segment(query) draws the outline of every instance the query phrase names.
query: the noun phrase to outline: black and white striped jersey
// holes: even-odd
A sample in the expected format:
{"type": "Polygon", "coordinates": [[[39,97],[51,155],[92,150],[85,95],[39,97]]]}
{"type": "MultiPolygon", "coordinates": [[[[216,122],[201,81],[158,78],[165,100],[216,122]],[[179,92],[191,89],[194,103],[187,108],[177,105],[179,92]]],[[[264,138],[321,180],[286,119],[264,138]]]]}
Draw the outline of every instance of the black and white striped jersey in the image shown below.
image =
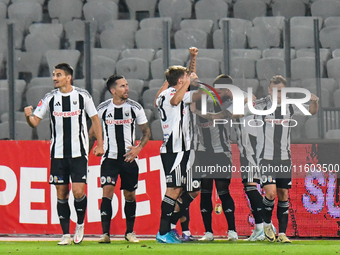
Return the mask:
{"type": "Polygon", "coordinates": [[[189,105],[191,103],[193,90],[186,92],[181,103],[180,102],[177,106],[171,105],[170,101],[177,91],[175,88],[171,87],[161,92],[156,101],[160,116],[161,124],[163,132],[163,143],[160,150],[160,153],[177,153],[181,151],[186,151],[190,150],[191,136],[192,131],[190,122],[189,105]]]}
{"type": "MultiPolygon", "coordinates": [[[[296,123],[292,119],[292,115],[304,115],[300,109],[294,105],[288,104],[290,105],[286,105],[286,115],[281,115],[281,107],[279,104],[276,109],[272,114],[264,115],[257,115],[257,145],[256,149],[257,153],[257,159],[259,160],[263,159],[270,160],[286,160],[291,159],[290,144],[291,126],[294,126],[296,123]]],[[[255,101],[254,109],[262,110],[266,110],[271,108],[272,104],[272,100],[270,94],[266,97],[255,101]]],[[[303,105],[308,109],[309,105],[303,105]]]]}
{"type": "Polygon", "coordinates": [[[124,103],[120,105],[115,105],[112,99],[108,99],[100,104],[97,108],[98,114],[102,122],[104,137],[103,135],[104,143],[104,154],[102,160],[106,158],[117,159],[124,159],[123,155],[125,155],[128,151],[128,146],[135,146],[135,132],[136,122],[139,126],[148,122],[143,108],[139,103],[135,101],[130,99],[126,99],[124,103]]]}
{"type": "MultiPolygon", "coordinates": [[[[227,155],[231,157],[230,132],[230,123],[222,124],[216,124],[214,127],[214,123],[212,120],[208,120],[199,116],[195,115],[195,119],[194,145],[194,149],[198,151],[203,151],[213,153],[228,153],[227,155]]],[[[211,97],[207,97],[207,113],[216,113],[221,111],[220,105],[214,103],[211,97]]],[[[196,108],[200,110],[201,106],[200,102],[196,102],[196,108]]],[[[224,102],[222,108],[226,108],[230,103],[228,102],[224,102]]]]}
{"type": "Polygon", "coordinates": [[[74,86],[72,91],[68,93],[62,93],[57,89],[53,90],[45,95],[38,105],[33,114],[42,119],[48,110],[50,111],[51,125],[51,158],[62,158],[69,157],[74,158],[88,155],[88,133],[86,119],[86,113],[90,118],[97,114],[97,112],[91,96],[86,90],[74,86]]]}
{"type": "Polygon", "coordinates": [[[251,136],[255,137],[257,136],[256,127],[252,127],[248,125],[255,125],[254,115],[249,115],[251,116],[248,116],[236,119],[234,123],[233,121],[233,126],[235,131],[237,142],[240,154],[240,157],[246,157],[249,159],[247,160],[252,159],[252,156],[256,154],[256,147],[251,141],[251,136]]]}

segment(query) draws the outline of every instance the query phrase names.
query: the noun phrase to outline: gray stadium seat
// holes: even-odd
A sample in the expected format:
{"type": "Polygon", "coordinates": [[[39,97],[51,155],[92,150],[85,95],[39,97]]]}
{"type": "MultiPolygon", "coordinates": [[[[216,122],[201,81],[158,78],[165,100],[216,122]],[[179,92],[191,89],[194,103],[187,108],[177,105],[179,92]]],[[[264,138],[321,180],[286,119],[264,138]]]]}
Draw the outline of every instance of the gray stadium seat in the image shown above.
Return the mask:
{"type": "Polygon", "coordinates": [[[155,89],[151,89],[145,90],[142,96],[142,99],[144,108],[149,109],[153,109],[155,107],[154,104],[155,98],[159,89],[157,88],[153,88],[155,89]]]}
{"type": "Polygon", "coordinates": [[[285,75],[285,63],[283,59],[279,58],[270,57],[268,58],[264,58],[257,61],[256,66],[257,75],[258,79],[263,80],[269,80],[275,75],[285,75]]]}
{"type": "Polygon", "coordinates": [[[137,19],[136,18],[136,12],[139,11],[148,11],[150,16],[150,17],[154,17],[157,0],[137,0],[139,1],[131,0],[125,0],[126,3],[128,7],[130,15],[130,19],[133,20],[137,19]]]}
{"type": "Polygon", "coordinates": [[[124,49],[126,50],[122,51],[121,56],[123,58],[130,58],[132,57],[144,59],[150,62],[154,59],[155,51],[154,49],[124,49]]]}
{"type": "Polygon", "coordinates": [[[38,52],[27,52],[15,51],[14,68],[15,77],[18,78],[19,76],[19,72],[27,72],[31,73],[32,77],[33,78],[38,76],[41,61],[42,57],[42,53],[38,52]]]}
{"type": "MultiPolygon", "coordinates": [[[[247,40],[246,35],[241,33],[235,32],[232,29],[230,32],[230,39],[229,41],[231,50],[232,49],[242,49],[246,48],[247,44],[247,40]]],[[[215,49],[223,49],[223,32],[221,28],[220,30],[216,30],[213,35],[213,44],[215,49]]]]}
{"type": "Polygon", "coordinates": [[[340,107],[340,99],[339,101],[340,95],[340,89],[338,89],[333,93],[334,101],[334,106],[336,107],[340,107]]]}
{"type": "MultiPolygon", "coordinates": [[[[304,57],[315,57],[315,49],[307,49],[303,48],[296,51],[296,56],[297,58],[304,57]]],[[[326,63],[330,58],[331,60],[331,53],[330,49],[321,48],[320,51],[320,59],[326,63]]]]}
{"type": "Polygon", "coordinates": [[[144,59],[134,58],[126,58],[119,60],[116,65],[116,67],[117,73],[123,75],[125,78],[130,79],[138,79],[147,80],[149,77],[150,68],[149,67],[149,62],[144,59]]]}
{"type": "MultiPolygon", "coordinates": [[[[83,20],[77,19],[73,19],[75,20],[69,21],[64,24],[65,36],[68,41],[70,45],[70,49],[75,49],[76,47],[76,42],[81,42],[85,41],[85,23],[83,20]]],[[[98,26],[97,22],[93,21],[91,23],[90,21],[91,39],[91,44],[94,48],[95,43],[97,28],[98,26]]]]}
{"type": "Polygon", "coordinates": [[[32,105],[34,109],[37,105],[38,105],[39,101],[49,92],[54,88],[52,87],[44,85],[46,86],[41,85],[43,86],[37,86],[31,87],[27,90],[26,95],[27,105],[32,105]]]}
{"type": "MultiPolygon", "coordinates": [[[[160,17],[171,17],[172,19],[172,26],[174,30],[176,30],[180,29],[180,23],[183,19],[192,17],[191,16],[192,8],[192,4],[190,0],[161,0],[158,4],[158,6],[160,17]]],[[[199,17],[198,17],[196,18],[203,19],[199,17]]]]}
{"type": "MultiPolygon", "coordinates": [[[[15,139],[18,140],[31,140],[32,138],[32,128],[28,125],[26,121],[16,121],[15,124],[15,139]]],[[[3,122],[5,123],[0,123],[0,139],[4,139],[9,138],[9,123],[7,122],[3,122]]]]}
{"type": "Polygon", "coordinates": [[[51,77],[53,74],[54,66],[60,63],[67,63],[71,66],[73,67],[75,75],[77,72],[77,66],[80,55],[80,52],[77,50],[49,50],[44,54],[46,54],[47,64],[48,62],[51,77]]]}
{"type": "Polygon", "coordinates": [[[340,16],[340,2],[336,0],[319,0],[314,2],[313,2],[311,6],[311,12],[312,16],[318,16],[323,18],[324,20],[329,17],[334,16],[340,16]]]}
{"type": "MultiPolygon", "coordinates": [[[[291,77],[293,80],[309,78],[315,78],[315,58],[311,57],[300,57],[302,58],[297,58],[291,61],[291,77]]],[[[324,73],[324,64],[321,60],[321,77],[323,77],[324,73]]]]}
{"type": "Polygon", "coordinates": [[[181,29],[198,29],[202,30],[208,34],[211,34],[212,32],[213,25],[213,21],[209,19],[185,19],[181,21],[180,26],[181,29]]]}
{"type": "Polygon", "coordinates": [[[324,27],[333,26],[340,26],[340,16],[336,16],[334,17],[329,17],[326,19],[325,19],[324,23],[324,27]]]}
{"type": "Polygon", "coordinates": [[[5,3],[7,6],[9,4],[10,0],[0,0],[0,2],[5,3]]]}
{"type": "Polygon", "coordinates": [[[98,48],[92,48],[91,51],[92,51],[92,55],[99,56],[103,56],[111,59],[115,61],[116,63],[118,60],[120,55],[120,51],[116,49],[98,48]]]}
{"type": "Polygon", "coordinates": [[[254,26],[258,26],[267,28],[270,27],[276,28],[282,31],[284,28],[284,19],[286,19],[282,16],[267,17],[261,16],[263,17],[258,17],[254,18],[253,22],[254,26]]]}
{"type": "MultiPolygon", "coordinates": [[[[333,107],[334,103],[333,102],[333,96],[330,91],[325,88],[321,88],[321,96],[317,94],[317,92],[316,87],[308,88],[308,90],[312,93],[316,95],[320,98],[321,98],[321,107],[325,108],[326,107],[333,107]]],[[[339,100],[338,98],[337,100],[339,100]]]]}
{"type": "MultiPolygon", "coordinates": [[[[237,78],[252,79],[256,77],[255,64],[256,66],[256,61],[257,60],[240,57],[236,57],[231,59],[230,68],[230,74],[232,78],[237,78]]],[[[221,69],[223,73],[224,67],[224,63],[222,61],[221,65],[221,69]]]]}
{"type": "MultiPolygon", "coordinates": [[[[115,70],[117,66],[115,61],[110,58],[102,56],[92,55],[91,71],[93,80],[94,79],[106,79],[115,73],[115,70]]],[[[83,67],[85,70],[85,65],[83,67]]]]}
{"type": "Polygon", "coordinates": [[[1,2],[0,3],[0,21],[6,19],[7,15],[7,5],[5,3],[1,2]]]}
{"type": "Polygon", "coordinates": [[[314,29],[309,27],[301,26],[293,26],[295,27],[291,27],[291,47],[295,48],[297,50],[303,48],[310,48],[314,47],[314,29]]]}
{"type": "Polygon", "coordinates": [[[208,19],[213,21],[214,26],[214,30],[218,29],[218,24],[221,19],[228,16],[228,5],[225,1],[221,0],[201,0],[196,3],[195,8],[196,18],[199,19],[208,19]]]}
{"type": "Polygon", "coordinates": [[[49,117],[46,116],[44,119],[42,119],[36,129],[37,129],[37,132],[38,140],[50,140],[51,138],[50,120],[49,117]]]}
{"type": "Polygon", "coordinates": [[[323,20],[322,17],[318,17],[314,16],[315,17],[299,16],[295,16],[290,19],[290,23],[291,27],[300,26],[308,27],[313,29],[314,27],[314,20],[317,19],[319,20],[319,30],[321,29],[323,24],[323,20]]]}
{"type": "Polygon", "coordinates": [[[208,38],[208,37],[207,33],[202,30],[196,29],[185,29],[183,30],[179,30],[174,34],[175,44],[177,49],[182,48],[188,49],[189,47],[206,48],[207,48],[208,38]]]}
{"type": "Polygon", "coordinates": [[[324,27],[320,32],[320,41],[323,49],[324,48],[330,48],[332,51],[336,49],[340,48],[340,26],[330,26],[328,27],[324,27]]]}
{"type": "Polygon", "coordinates": [[[340,71],[339,73],[340,67],[340,58],[333,58],[327,62],[327,73],[329,78],[332,78],[338,81],[339,81],[340,77],[340,71]]]}
{"type": "Polygon", "coordinates": [[[325,136],[325,139],[339,140],[340,138],[340,129],[334,129],[332,130],[328,130],[325,136]]]}
{"type": "Polygon", "coordinates": [[[332,52],[332,57],[335,58],[339,58],[340,56],[340,49],[337,49],[332,52]]]}
{"type": "Polygon", "coordinates": [[[127,79],[128,85],[130,90],[134,90],[135,91],[140,95],[142,94],[142,91],[144,87],[144,81],[139,79],[127,79]]]}
{"type": "Polygon", "coordinates": [[[260,50],[252,49],[232,49],[231,52],[231,58],[239,57],[244,58],[252,59],[257,60],[261,59],[261,52],[260,50]]]}
{"type": "MultiPolygon", "coordinates": [[[[198,77],[213,78],[217,77],[220,73],[220,70],[219,61],[215,59],[207,57],[201,57],[196,59],[196,73],[198,77]]],[[[189,67],[190,61],[190,59],[187,63],[187,67],[189,67]]]]}
{"type": "Polygon", "coordinates": [[[138,25],[139,25],[137,20],[110,20],[104,24],[104,30],[111,29],[118,29],[123,30],[132,31],[136,32],[138,29],[138,25]]]}
{"type": "Polygon", "coordinates": [[[42,7],[40,4],[32,2],[17,2],[19,3],[14,3],[8,6],[8,15],[9,19],[18,20],[24,26],[25,30],[34,22],[41,22],[42,20],[42,7]]]}
{"type": "MultiPolygon", "coordinates": [[[[265,58],[272,57],[284,59],[285,57],[285,50],[281,48],[271,48],[267,49],[264,49],[262,53],[262,57],[265,58]]],[[[295,49],[291,49],[291,54],[290,54],[291,59],[297,58],[296,57],[296,53],[295,49]]]]}
{"type": "MultiPolygon", "coordinates": [[[[6,80],[0,80],[0,117],[4,112],[8,112],[9,106],[9,98],[8,85],[8,81],[6,80]]],[[[15,111],[19,111],[21,108],[22,101],[23,97],[23,93],[25,89],[26,85],[25,81],[21,80],[15,80],[15,111]]]]}
{"type": "Polygon", "coordinates": [[[149,89],[159,88],[162,87],[163,83],[164,83],[164,79],[153,79],[149,81],[149,89]]]}
{"type": "Polygon", "coordinates": [[[289,19],[295,16],[305,16],[306,12],[306,6],[302,1],[298,0],[282,0],[278,1],[275,1],[273,5],[272,6],[273,16],[283,16],[287,19],[289,19]]]}
{"type": "Polygon", "coordinates": [[[82,18],[82,14],[83,2],[80,0],[49,0],[48,3],[48,8],[49,16],[53,19],[57,18],[61,24],[65,24],[66,22],[70,21],[74,18],[82,18]]]}
{"type": "Polygon", "coordinates": [[[155,18],[146,18],[141,20],[140,23],[140,28],[143,29],[151,28],[156,29],[163,29],[163,22],[165,21],[169,21],[170,25],[170,29],[172,25],[172,18],[170,17],[157,17],[155,18]]]}
{"type": "Polygon", "coordinates": [[[247,35],[249,47],[252,48],[256,48],[260,50],[263,50],[267,48],[276,47],[280,47],[281,43],[281,31],[275,28],[271,27],[266,28],[258,27],[252,27],[247,35]]]}
{"type": "Polygon", "coordinates": [[[294,127],[291,130],[291,139],[294,140],[298,140],[305,139],[305,123],[307,119],[307,117],[305,116],[297,115],[293,115],[292,119],[296,120],[298,124],[294,127]]]}
{"type": "Polygon", "coordinates": [[[45,1],[46,0],[13,0],[10,2],[14,3],[25,2],[31,2],[40,3],[38,4],[43,5],[45,1]]]}
{"type": "Polygon", "coordinates": [[[129,48],[134,48],[135,42],[135,36],[133,31],[118,30],[114,29],[110,29],[108,30],[104,30],[100,35],[101,48],[106,48],[122,50],[129,48]]]}
{"type": "Polygon", "coordinates": [[[149,126],[153,118],[153,114],[152,110],[148,109],[144,109],[145,114],[148,120],[149,124],[149,126]]]}
{"type": "Polygon", "coordinates": [[[259,86],[259,81],[256,79],[251,79],[233,78],[233,84],[241,89],[245,91],[250,87],[253,89],[253,94],[255,94],[256,93],[259,86]]]}
{"type": "Polygon", "coordinates": [[[57,35],[60,39],[62,36],[63,30],[63,26],[62,24],[54,23],[33,23],[35,24],[31,24],[28,29],[31,34],[42,33],[51,33],[57,35]]]}
{"type": "Polygon", "coordinates": [[[146,29],[142,29],[137,31],[135,35],[135,37],[137,48],[147,49],[151,48],[155,50],[157,50],[163,47],[163,30],[161,29],[148,28],[146,29]]]}
{"type": "Polygon", "coordinates": [[[109,21],[118,19],[118,8],[117,4],[111,1],[107,0],[96,0],[98,1],[88,2],[83,6],[83,12],[86,20],[89,21],[97,21],[98,25],[98,29],[100,33],[101,32],[105,29],[105,24],[109,21]]]}
{"type": "MultiPolygon", "coordinates": [[[[333,93],[338,87],[336,80],[332,78],[321,78],[320,80],[321,84],[321,88],[328,90],[331,93],[333,93]]],[[[310,79],[306,79],[302,80],[301,87],[309,89],[309,88],[313,88],[316,89],[316,79],[314,78],[308,78],[310,79]]]]}
{"type": "Polygon", "coordinates": [[[199,49],[199,54],[198,52],[197,58],[209,58],[217,60],[219,62],[223,61],[223,50],[221,49],[199,49]]]}
{"type": "MultiPolygon", "coordinates": [[[[140,95],[139,96],[138,92],[135,91],[131,89],[129,91],[129,95],[128,97],[133,100],[138,102],[139,101],[140,95]]],[[[106,91],[104,96],[104,100],[106,100],[112,98],[112,94],[108,91],[106,91]]]]}
{"type": "MultiPolygon", "coordinates": [[[[170,57],[173,58],[182,60],[183,62],[187,62],[188,59],[190,54],[188,49],[171,49],[170,52],[170,57]]],[[[163,52],[162,50],[158,50],[156,54],[156,58],[163,58],[163,52]]]]}
{"type": "MultiPolygon", "coordinates": [[[[18,121],[26,121],[25,113],[20,111],[15,111],[15,120],[18,121]]],[[[9,114],[10,113],[6,112],[2,114],[0,118],[1,122],[4,122],[9,121],[9,114]]]]}
{"type": "MultiPolygon", "coordinates": [[[[92,81],[92,85],[93,89],[94,89],[101,93],[105,92],[107,88],[106,86],[106,82],[102,79],[93,79],[92,81]]],[[[75,86],[81,88],[86,89],[86,86],[85,79],[77,79],[73,81],[73,86],[75,86]]]]}
{"type": "Polygon", "coordinates": [[[151,132],[152,140],[163,140],[163,132],[161,126],[160,120],[158,119],[157,119],[153,121],[151,125],[151,132]]]}
{"type": "Polygon", "coordinates": [[[244,19],[252,21],[255,17],[266,16],[267,8],[266,4],[264,2],[256,0],[240,0],[242,1],[237,1],[234,5],[234,17],[237,18],[244,19]]]}
{"type": "Polygon", "coordinates": [[[52,78],[50,77],[36,77],[32,79],[28,85],[27,88],[28,89],[32,87],[39,86],[49,86],[51,90],[54,88],[54,83],[52,78]]]}
{"type": "Polygon", "coordinates": [[[252,26],[252,22],[248,20],[236,18],[222,18],[219,22],[219,26],[221,30],[223,27],[224,20],[229,21],[229,29],[235,32],[243,34],[247,34],[247,33],[252,26]]]}
{"type": "MultiPolygon", "coordinates": [[[[151,70],[152,78],[155,79],[165,79],[165,71],[163,67],[163,59],[161,58],[160,58],[153,60],[151,63],[151,70]]],[[[181,59],[171,58],[170,61],[170,66],[175,65],[184,65],[184,63],[181,59]]]]}

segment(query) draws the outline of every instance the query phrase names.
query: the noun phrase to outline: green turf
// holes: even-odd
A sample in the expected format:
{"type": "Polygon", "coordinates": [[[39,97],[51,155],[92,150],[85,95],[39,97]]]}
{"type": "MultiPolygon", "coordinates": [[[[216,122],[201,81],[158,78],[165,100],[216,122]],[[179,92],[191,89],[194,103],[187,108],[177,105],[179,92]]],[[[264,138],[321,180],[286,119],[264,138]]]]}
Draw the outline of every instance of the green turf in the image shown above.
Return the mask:
{"type": "Polygon", "coordinates": [[[114,241],[110,244],[99,244],[93,241],[85,241],[79,245],[62,246],[58,246],[56,241],[30,242],[21,241],[11,242],[0,242],[0,255],[9,254],[46,255],[57,254],[61,255],[66,254],[70,255],[77,254],[81,255],[90,254],[98,254],[103,255],[108,254],[112,255],[125,254],[141,255],[146,254],[163,254],[176,255],[174,254],[188,255],[192,254],[197,255],[202,254],[207,255],[228,254],[245,254],[249,255],[254,254],[258,255],[277,254],[301,254],[305,255],[320,254],[340,254],[340,241],[333,240],[329,241],[319,240],[313,241],[295,241],[291,244],[286,244],[263,242],[250,243],[242,241],[235,242],[219,241],[215,241],[212,243],[194,243],[172,244],[160,244],[153,241],[142,241],[137,244],[132,244],[125,241],[114,241]]]}

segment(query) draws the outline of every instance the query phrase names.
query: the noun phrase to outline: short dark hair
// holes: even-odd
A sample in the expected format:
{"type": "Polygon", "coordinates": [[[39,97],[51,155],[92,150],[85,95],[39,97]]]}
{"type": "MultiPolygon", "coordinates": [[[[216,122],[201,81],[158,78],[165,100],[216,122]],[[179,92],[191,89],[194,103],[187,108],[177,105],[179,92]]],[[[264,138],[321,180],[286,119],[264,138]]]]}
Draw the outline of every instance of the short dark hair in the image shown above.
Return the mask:
{"type": "Polygon", "coordinates": [[[116,85],[116,81],[120,79],[123,79],[124,77],[124,76],[117,74],[115,74],[111,76],[107,79],[106,84],[108,92],[109,90],[111,94],[111,92],[110,89],[116,85]]]}
{"type": "Polygon", "coordinates": [[[176,86],[179,78],[180,78],[185,74],[189,73],[189,69],[185,67],[177,65],[178,66],[173,66],[169,67],[165,72],[167,82],[168,80],[169,86],[176,86]]]}
{"type": "Polygon", "coordinates": [[[231,76],[223,74],[222,74],[218,76],[217,76],[214,81],[213,84],[233,84],[233,80],[232,80],[231,76]]]}
{"type": "Polygon", "coordinates": [[[59,63],[61,64],[56,64],[58,65],[54,66],[54,69],[60,69],[64,71],[66,75],[71,75],[73,78],[73,69],[69,64],[65,63],[59,63]]]}
{"type": "Polygon", "coordinates": [[[286,79],[280,75],[275,75],[277,76],[273,76],[270,81],[270,85],[272,83],[276,85],[281,83],[285,85],[283,86],[286,86],[286,79]]]}

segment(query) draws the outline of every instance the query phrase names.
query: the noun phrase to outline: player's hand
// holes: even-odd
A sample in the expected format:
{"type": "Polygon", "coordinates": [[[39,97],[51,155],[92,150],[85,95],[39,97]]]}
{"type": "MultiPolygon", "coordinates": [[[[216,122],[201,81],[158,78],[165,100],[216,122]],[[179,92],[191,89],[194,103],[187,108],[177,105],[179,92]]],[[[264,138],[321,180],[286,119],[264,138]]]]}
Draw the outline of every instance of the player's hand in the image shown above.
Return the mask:
{"type": "Polygon", "coordinates": [[[190,104],[190,109],[192,113],[193,111],[193,114],[196,110],[196,103],[194,102],[190,104]]]}
{"type": "Polygon", "coordinates": [[[95,156],[99,156],[99,157],[103,155],[104,155],[104,150],[102,146],[96,146],[93,150],[93,152],[95,156]]]}
{"type": "Polygon", "coordinates": [[[189,50],[191,56],[197,56],[198,52],[198,49],[195,47],[190,47],[189,50]]]}
{"type": "Polygon", "coordinates": [[[318,102],[319,100],[319,98],[315,95],[311,93],[311,96],[310,101],[314,102],[318,102]]]}
{"type": "Polygon", "coordinates": [[[196,73],[192,72],[189,77],[190,79],[190,84],[194,86],[198,86],[199,84],[197,83],[198,79],[198,77],[196,73]]]}
{"type": "Polygon", "coordinates": [[[128,152],[124,155],[125,159],[124,161],[127,162],[132,163],[138,155],[142,148],[139,146],[128,146],[130,147],[126,147],[131,151],[128,152]]]}
{"type": "Polygon", "coordinates": [[[32,112],[33,108],[32,106],[28,106],[24,108],[24,112],[26,117],[28,117],[32,116],[32,112]]]}

